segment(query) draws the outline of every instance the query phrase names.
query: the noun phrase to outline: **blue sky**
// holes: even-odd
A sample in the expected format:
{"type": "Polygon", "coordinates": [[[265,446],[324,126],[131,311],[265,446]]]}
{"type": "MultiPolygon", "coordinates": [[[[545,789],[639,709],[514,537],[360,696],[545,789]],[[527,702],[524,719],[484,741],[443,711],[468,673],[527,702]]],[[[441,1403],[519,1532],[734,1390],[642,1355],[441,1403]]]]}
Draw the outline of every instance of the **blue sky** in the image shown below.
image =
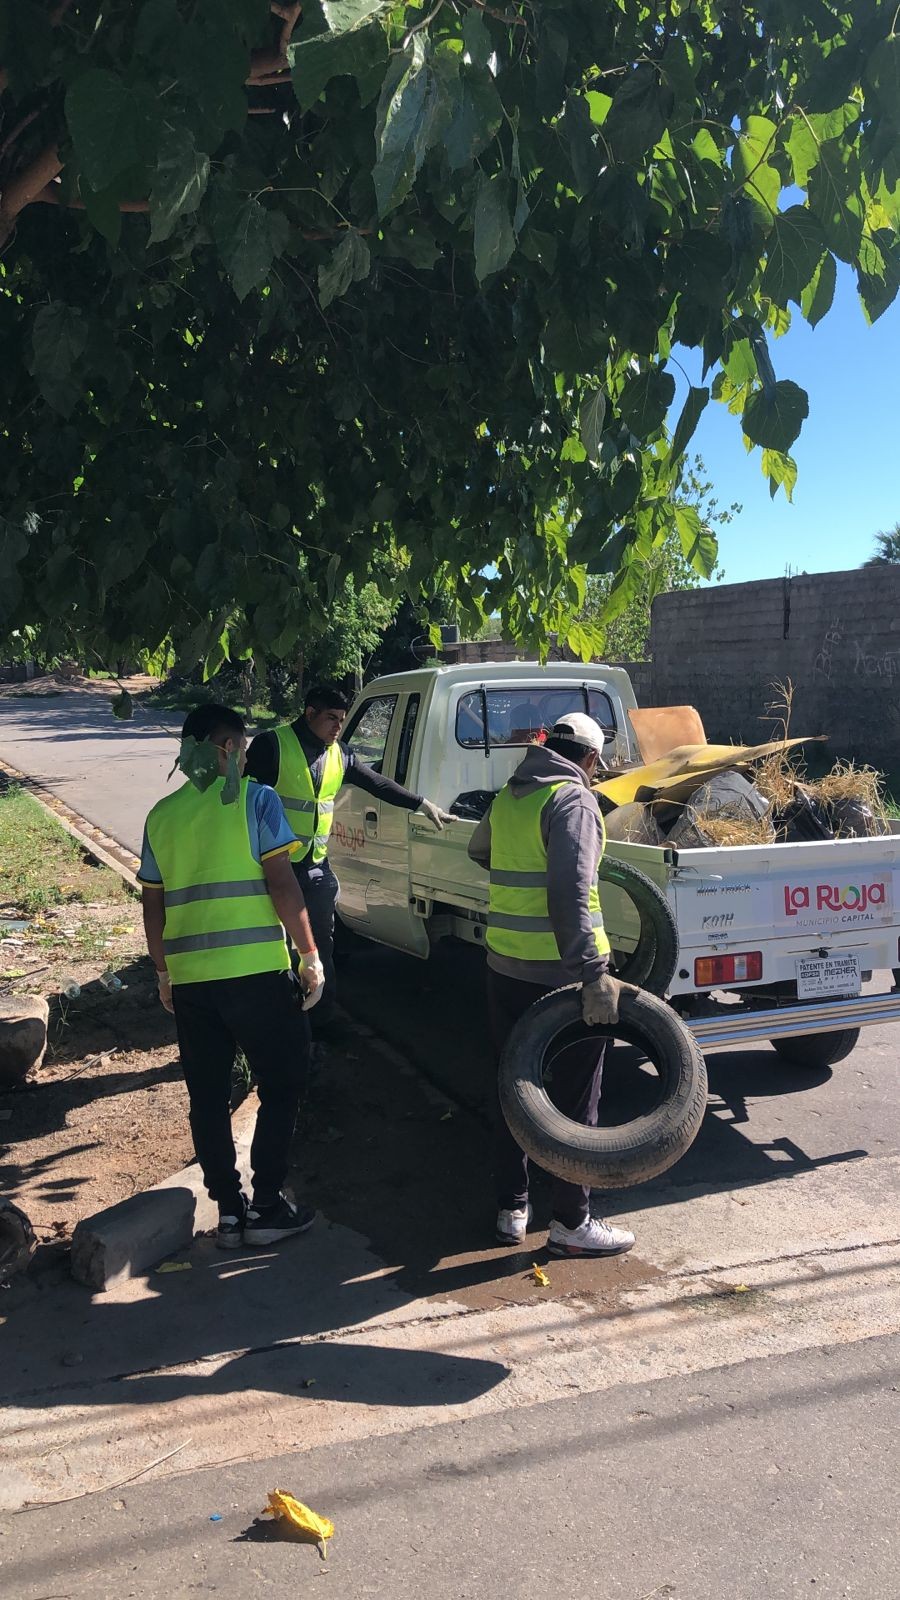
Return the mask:
{"type": "MultiPolygon", "coordinates": [[[[769,340],[776,377],[793,379],[809,392],[810,413],[792,452],[799,471],[792,505],[780,489],[774,502],[760,468],[761,451],[745,452],[739,421],[723,406],[710,401],[690,447],[702,456],[720,503],[741,502],[743,513],[720,532],[720,562],[727,582],[782,576],[788,563],[795,571],[828,571],[857,567],[871,552],[875,533],[900,521],[900,299],[871,327],[865,321],[849,268],[840,269],[833,309],[813,330],[793,306],[793,327],[779,340],[769,340]]],[[[677,352],[692,382],[700,383],[700,352],[677,352]]],[[[687,384],[673,364],[678,381],[676,418],[687,384]]]]}

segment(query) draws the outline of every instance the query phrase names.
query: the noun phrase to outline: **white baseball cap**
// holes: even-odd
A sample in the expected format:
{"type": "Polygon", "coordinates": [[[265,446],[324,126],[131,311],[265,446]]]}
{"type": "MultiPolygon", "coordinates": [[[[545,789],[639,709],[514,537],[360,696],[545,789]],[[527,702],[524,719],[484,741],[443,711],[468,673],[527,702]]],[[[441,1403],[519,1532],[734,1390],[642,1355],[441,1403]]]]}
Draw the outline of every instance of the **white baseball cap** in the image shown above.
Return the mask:
{"type": "Polygon", "coordinates": [[[591,717],[584,713],[573,712],[558,720],[552,729],[551,736],[570,740],[601,755],[604,747],[604,736],[599,724],[591,717]]]}

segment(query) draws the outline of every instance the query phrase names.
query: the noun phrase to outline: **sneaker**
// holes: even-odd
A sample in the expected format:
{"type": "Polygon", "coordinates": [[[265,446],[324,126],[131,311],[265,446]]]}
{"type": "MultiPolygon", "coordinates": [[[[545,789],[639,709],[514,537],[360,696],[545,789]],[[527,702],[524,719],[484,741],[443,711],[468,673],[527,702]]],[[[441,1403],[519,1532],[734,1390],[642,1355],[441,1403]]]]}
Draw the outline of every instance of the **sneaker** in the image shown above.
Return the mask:
{"type": "Polygon", "coordinates": [[[576,1229],[567,1228],[555,1220],[551,1222],[548,1239],[548,1248],[550,1255],[557,1258],[598,1257],[609,1256],[629,1251],[635,1243],[635,1236],[631,1231],[613,1226],[599,1218],[590,1217],[576,1229]]]}
{"type": "Polygon", "coordinates": [[[246,1214],[246,1205],[242,1202],[240,1213],[236,1214],[220,1212],[218,1222],[215,1239],[216,1246],[221,1249],[239,1249],[243,1241],[242,1237],[246,1214]]]}
{"type": "Polygon", "coordinates": [[[242,1238],[245,1245],[263,1246],[278,1243],[285,1239],[309,1230],[315,1219],[315,1210],[307,1206],[298,1206],[281,1195],[276,1203],[260,1210],[254,1204],[248,1208],[243,1228],[242,1238]]]}
{"type": "Polygon", "coordinates": [[[499,1242],[511,1246],[519,1245],[524,1242],[532,1216],[532,1207],[528,1204],[525,1208],[513,1209],[501,1209],[498,1213],[496,1225],[496,1237],[499,1242]]]}

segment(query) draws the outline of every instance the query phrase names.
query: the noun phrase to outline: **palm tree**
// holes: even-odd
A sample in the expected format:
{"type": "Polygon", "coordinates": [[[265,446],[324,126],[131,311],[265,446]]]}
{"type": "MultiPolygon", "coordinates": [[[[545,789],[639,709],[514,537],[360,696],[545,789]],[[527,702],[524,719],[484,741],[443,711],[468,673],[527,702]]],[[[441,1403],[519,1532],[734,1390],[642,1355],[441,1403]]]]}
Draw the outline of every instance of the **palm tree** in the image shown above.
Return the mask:
{"type": "Polygon", "coordinates": [[[862,564],[867,567],[900,563],[900,521],[889,532],[879,531],[875,537],[875,552],[862,564]]]}

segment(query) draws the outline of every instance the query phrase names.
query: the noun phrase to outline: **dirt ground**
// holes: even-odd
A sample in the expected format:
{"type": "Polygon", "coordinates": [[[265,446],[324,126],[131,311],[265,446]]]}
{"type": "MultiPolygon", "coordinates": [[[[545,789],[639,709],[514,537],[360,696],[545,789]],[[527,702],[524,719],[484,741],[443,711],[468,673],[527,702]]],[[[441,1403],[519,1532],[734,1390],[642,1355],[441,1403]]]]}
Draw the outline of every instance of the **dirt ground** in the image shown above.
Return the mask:
{"type": "Polygon", "coordinates": [[[13,790],[0,796],[0,996],[43,994],[50,1004],[49,1041],[43,1066],[20,1085],[0,1088],[0,1193],[24,1206],[42,1246],[64,1245],[78,1219],[152,1184],[192,1159],[186,1119],[186,1096],[180,1074],[173,1021],[159,1006],[152,966],[144,954],[139,899],[107,868],[91,864],[77,846],[26,796],[13,790]]]}

